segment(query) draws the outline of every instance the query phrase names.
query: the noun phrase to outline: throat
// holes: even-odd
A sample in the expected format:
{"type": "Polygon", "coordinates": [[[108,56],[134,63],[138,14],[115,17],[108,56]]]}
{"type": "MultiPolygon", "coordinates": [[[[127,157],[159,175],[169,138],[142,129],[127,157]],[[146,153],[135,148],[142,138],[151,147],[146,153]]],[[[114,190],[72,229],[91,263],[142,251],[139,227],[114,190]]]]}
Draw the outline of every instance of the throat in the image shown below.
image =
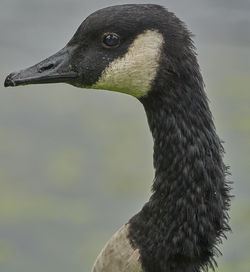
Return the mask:
{"type": "Polygon", "coordinates": [[[214,255],[218,254],[216,247],[225,231],[229,230],[227,223],[228,217],[227,212],[229,204],[229,188],[225,180],[226,168],[222,160],[223,149],[215,130],[205,94],[201,85],[197,85],[194,89],[187,86],[176,86],[166,92],[159,90],[151,93],[145,98],[140,100],[144,105],[154,142],[154,157],[155,177],[152,188],[152,195],[141,211],[130,220],[130,239],[134,247],[140,250],[142,263],[146,272],[160,271],[169,272],[196,272],[203,268],[214,265],[214,255]]]}

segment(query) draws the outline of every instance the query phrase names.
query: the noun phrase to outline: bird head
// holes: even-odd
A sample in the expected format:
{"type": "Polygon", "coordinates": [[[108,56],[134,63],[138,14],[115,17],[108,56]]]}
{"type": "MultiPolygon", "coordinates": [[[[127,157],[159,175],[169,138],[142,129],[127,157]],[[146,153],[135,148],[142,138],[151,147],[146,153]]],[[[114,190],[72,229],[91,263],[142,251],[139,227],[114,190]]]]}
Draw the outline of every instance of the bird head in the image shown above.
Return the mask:
{"type": "Polygon", "coordinates": [[[153,84],[158,74],[159,70],[165,71],[165,77],[170,79],[178,74],[178,68],[185,55],[185,44],[188,46],[190,42],[189,34],[182,22],[164,8],[157,5],[137,5],[121,5],[105,8],[97,11],[90,15],[79,27],[73,37],[64,48],[55,54],[33,66],[15,73],[11,73],[5,80],[5,86],[12,86],[33,84],[65,82],[81,88],[110,90],[129,94],[138,98],[145,97],[152,88],[153,84]]]}

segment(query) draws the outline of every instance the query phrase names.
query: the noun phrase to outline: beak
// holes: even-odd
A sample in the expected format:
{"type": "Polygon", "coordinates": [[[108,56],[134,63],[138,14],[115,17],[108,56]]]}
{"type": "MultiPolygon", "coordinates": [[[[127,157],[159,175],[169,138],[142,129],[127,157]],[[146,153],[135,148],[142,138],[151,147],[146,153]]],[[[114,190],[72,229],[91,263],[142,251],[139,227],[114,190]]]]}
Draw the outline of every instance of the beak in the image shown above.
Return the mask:
{"type": "Polygon", "coordinates": [[[75,47],[67,46],[55,54],[35,65],[23,70],[8,75],[4,83],[5,87],[22,85],[35,84],[52,83],[56,83],[61,82],[70,83],[78,77],[78,73],[72,69],[72,63],[71,65],[72,55],[75,47]]]}

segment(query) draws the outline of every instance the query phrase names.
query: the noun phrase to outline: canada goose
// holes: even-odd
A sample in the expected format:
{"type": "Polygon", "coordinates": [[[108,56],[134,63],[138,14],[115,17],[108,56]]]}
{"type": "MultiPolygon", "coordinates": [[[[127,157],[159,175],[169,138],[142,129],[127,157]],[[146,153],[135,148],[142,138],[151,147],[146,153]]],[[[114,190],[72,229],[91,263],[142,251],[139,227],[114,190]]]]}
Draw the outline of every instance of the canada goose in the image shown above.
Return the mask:
{"type": "Polygon", "coordinates": [[[94,89],[102,89],[125,93],[136,97],[144,106],[154,143],[154,160],[155,176],[152,188],[152,196],[142,209],[114,234],[99,255],[93,267],[93,272],[197,272],[215,265],[214,257],[217,253],[217,246],[221,239],[230,228],[228,224],[229,194],[230,189],[225,178],[227,169],[222,160],[223,150],[220,140],[216,133],[204,88],[203,80],[199,70],[191,34],[183,23],[175,15],[159,5],[134,4],[114,6],[102,9],[92,14],[82,23],[73,37],[65,47],[54,55],[31,67],[9,75],[5,81],[5,86],[12,86],[43,83],[65,82],[78,87],[94,89]]]}

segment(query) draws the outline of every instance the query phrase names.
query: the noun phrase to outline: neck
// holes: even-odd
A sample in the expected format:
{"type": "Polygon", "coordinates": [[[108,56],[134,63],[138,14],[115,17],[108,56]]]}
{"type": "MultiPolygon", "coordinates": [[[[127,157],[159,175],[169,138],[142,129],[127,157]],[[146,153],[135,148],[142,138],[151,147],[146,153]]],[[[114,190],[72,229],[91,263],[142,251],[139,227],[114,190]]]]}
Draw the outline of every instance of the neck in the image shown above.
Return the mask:
{"type": "Polygon", "coordinates": [[[216,253],[216,245],[225,231],[229,229],[227,222],[227,211],[229,204],[228,187],[225,181],[226,168],[223,163],[222,158],[223,149],[216,133],[203,88],[202,78],[198,72],[198,78],[189,79],[189,86],[181,83],[172,83],[166,91],[161,86],[154,90],[141,100],[144,106],[154,141],[154,157],[155,177],[152,189],[152,196],[139,213],[130,220],[130,238],[134,246],[140,249],[142,263],[146,272],[160,271],[169,272],[196,272],[203,268],[215,264],[213,257],[216,253]]]}

